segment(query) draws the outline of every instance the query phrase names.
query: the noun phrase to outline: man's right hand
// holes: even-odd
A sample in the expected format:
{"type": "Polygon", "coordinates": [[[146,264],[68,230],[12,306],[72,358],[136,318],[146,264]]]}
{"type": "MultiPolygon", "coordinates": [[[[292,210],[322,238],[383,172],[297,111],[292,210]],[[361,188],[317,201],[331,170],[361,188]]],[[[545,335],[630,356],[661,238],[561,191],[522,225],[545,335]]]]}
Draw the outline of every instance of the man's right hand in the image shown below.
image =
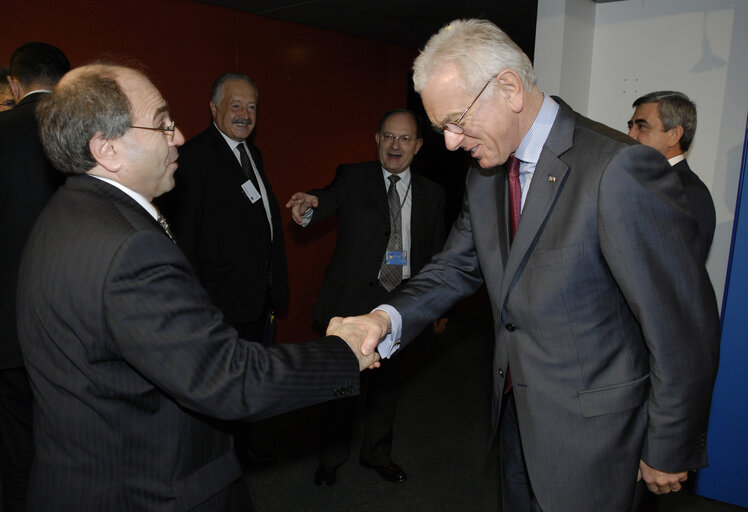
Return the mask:
{"type": "Polygon", "coordinates": [[[316,196],[300,192],[293,194],[285,206],[291,209],[291,216],[296,223],[300,225],[302,224],[302,215],[310,208],[316,208],[318,205],[318,199],[316,196]]]}
{"type": "Polygon", "coordinates": [[[380,366],[379,361],[380,357],[378,353],[374,351],[369,351],[368,355],[364,355],[361,347],[368,334],[367,330],[363,324],[359,322],[348,322],[339,317],[333,317],[328,326],[326,332],[327,336],[337,336],[343,339],[349,346],[356,356],[359,362],[360,371],[368,368],[372,369],[380,366]]]}
{"type": "Polygon", "coordinates": [[[378,345],[385,337],[389,332],[391,328],[391,321],[390,316],[385,312],[380,310],[377,310],[365,315],[344,318],[343,322],[347,324],[349,323],[358,325],[366,334],[361,344],[361,350],[363,355],[367,356],[375,352],[378,345]]]}

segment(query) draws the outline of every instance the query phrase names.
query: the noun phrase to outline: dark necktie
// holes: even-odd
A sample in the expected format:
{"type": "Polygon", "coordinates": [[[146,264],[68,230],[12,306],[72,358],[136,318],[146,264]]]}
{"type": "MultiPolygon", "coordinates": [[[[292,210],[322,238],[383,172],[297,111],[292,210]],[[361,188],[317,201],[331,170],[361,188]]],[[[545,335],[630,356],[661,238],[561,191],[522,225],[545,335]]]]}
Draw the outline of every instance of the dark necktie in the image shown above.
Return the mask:
{"type": "Polygon", "coordinates": [[[172,241],[172,242],[176,243],[176,242],[168,224],[165,218],[159,213],[158,212],[158,216],[157,220],[168,236],[172,241]]]}
{"type": "Polygon", "coordinates": [[[259,186],[253,169],[250,162],[249,157],[245,148],[244,143],[239,143],[236,147],[240,154],[240,158],[241,166],[247,178],[251,181],[258,193],[261,195],[261,191],[259,186]]]}
{"type": "MultiPolygon", "coordinates": [[[[509,191],[509,201],[511,234],[513,239],[519,223],[521,212],[521,186],[519,176],[520,161],[514,155],[510,155],[506,165],[508,173],[509,191]]],[[[508,393],[512,386],[512,382],[511,373],[508,366],[506,376],[504,387],[504,394],[508,393]]]]}
{"type": "Polygon", "coordinates": [[[509,199],[511,227],[511,234],[513,239],[519,223],[521,211],[521,188],[519,175],[520,161],[514,155],[510,155],[507,161],[508,178],[509,188],[509,199]]]}
{"type": "MultiPolygon", "coordinates": [[[[390,175],[388,178],[390,182],[388,194],[388,200],[390,223],[390,235],[387,246],[387,251],[403,251],[401,227],[401,203],[396,184],[401,178],[396,175],[390,175]]],[[[380,283],[388,292],[397,287],[402,281],[402,265],[387,265],[387,258],[385,258],[381,266],[380,273],[380,283]]]]}

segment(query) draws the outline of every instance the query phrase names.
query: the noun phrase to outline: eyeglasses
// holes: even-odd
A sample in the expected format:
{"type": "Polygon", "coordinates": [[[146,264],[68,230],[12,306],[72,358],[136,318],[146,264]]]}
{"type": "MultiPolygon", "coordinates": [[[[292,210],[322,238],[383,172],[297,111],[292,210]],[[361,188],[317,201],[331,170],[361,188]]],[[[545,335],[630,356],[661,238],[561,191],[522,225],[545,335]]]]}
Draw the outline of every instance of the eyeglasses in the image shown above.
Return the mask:
{"type": "Polygon", "coordinates": [[[389,143],[393,143],[399,141],[401,145],[407,146],[415,140],[408,135],[403,135],[397,136],[393,134],[384,132],[381,136],[384,142],[389,143]]]}
{"type": "Polygon", "coordinates": [[[141,126],[130,125],[130,129],[131,128],[141,129],[160,132],[164,134],[171,143],[174,139],[175,133],[175,121],[172,120],[168,127],[162,128],[145,127],[141,126]]]}
{"type": "Polygon", "coordinates": [[[457,134],[464,134],[464,128],[460,124],[460,123],[482,94],[486,89],[487,87],[495,77],[493,77],[489,80],[488,80],[478,94],[456,121],[443,124],[442,129],[435,129],[440,133],[444,134],[444,131],[448,131],[457,134]]]}

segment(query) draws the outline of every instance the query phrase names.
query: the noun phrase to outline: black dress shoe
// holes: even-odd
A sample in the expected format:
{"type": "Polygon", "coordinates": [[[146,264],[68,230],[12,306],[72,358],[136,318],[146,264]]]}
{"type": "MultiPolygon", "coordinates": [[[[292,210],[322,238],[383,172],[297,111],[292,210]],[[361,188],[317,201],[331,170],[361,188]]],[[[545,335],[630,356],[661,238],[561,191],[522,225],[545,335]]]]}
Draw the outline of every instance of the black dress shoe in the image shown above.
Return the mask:
{"type": "Polygon", "coordinates": [[[333,486],[336,482],[336,468],[328,469],[321,465],[319,465],[315,473],[314,478],[314,482],[317,486],[322,487],[329,487],[333,486]]]}
{"type": "Polygon", "coordinates": [[[371,464],[361,459],[360,464],[364,467],[376,470],[379,475],[386,480],[395,483],[403,483],[407,478],[406,473],[397,465],[391,461],[383,465],[377,465],[371,464]]]}

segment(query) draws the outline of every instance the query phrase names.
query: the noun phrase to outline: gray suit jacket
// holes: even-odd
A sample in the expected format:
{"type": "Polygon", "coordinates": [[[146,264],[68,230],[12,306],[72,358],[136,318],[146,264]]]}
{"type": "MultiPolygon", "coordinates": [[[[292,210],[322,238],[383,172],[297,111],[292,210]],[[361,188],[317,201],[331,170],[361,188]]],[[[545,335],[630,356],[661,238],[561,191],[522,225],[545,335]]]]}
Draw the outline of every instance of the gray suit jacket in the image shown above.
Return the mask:
{"type": "Polygon", "coordinates": [[[505,168],[486,170],[474,167],[468,172],[464,207],[449,236],[443,251],[390,302],[403,316],[403,343],[409,342],[426,323],[485,281],[493,307],[495,328],[493,403],[494,433],[498,424],[506,368],[511,368],[523,447],[533,491],[543,511],[623,511],[631,508],[639,458],[658,469],[673,473],[706,465],[705,436],[712,388],[718,361],[719,326],[715,295],[699,254],[696,224],[687,213],[681,183],[660,154],[613,130],[577,115],[563,103],[536,167],[515,240],[509,243],[505,168]]]}
{"type": "Polygon", "coordinates": [[[359,376],[357,360],[345,343],[333,337],[314,343],[281,344],[268,348],[239,339],[200,285],[186,257],[145,210],[118,188],[89,176],[70,177],[45,208],[29,238],[19,274],[18,323],[22,349],[35,396],[34,425],[36,452],[29,492],[29,511],[172,511],[193,510],[246,512],[251,507],[230,437],[212,418],[227,420],[258,419],[358,391],[359,376]]]}

